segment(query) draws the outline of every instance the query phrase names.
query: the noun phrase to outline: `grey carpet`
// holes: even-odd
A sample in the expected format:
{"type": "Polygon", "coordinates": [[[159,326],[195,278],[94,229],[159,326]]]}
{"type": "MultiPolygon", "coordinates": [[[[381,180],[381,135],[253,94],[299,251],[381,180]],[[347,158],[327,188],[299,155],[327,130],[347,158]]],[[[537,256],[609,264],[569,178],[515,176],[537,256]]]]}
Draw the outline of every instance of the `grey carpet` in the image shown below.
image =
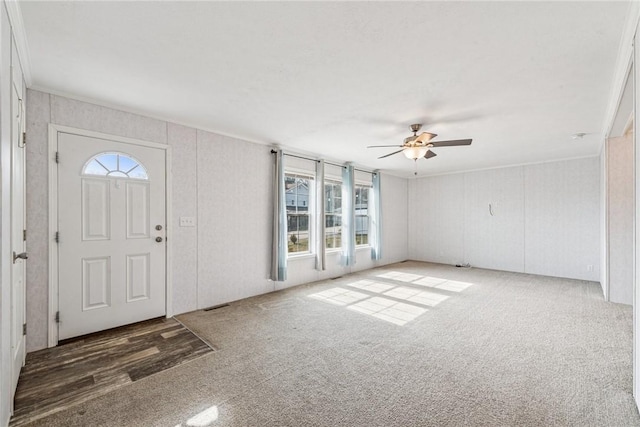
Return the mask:
{"type": "Polygon", "coordinates": [[[598,283],[476,269],[459,269],[442,265],[408,262],[240,301],[218,310],[192,312],[178,318],[219,350],[201,358],[136,382],[111,393],[31,424],[49,426],[406,426],[638,426],[640,421],[631,393],[632,307],[604,302],[598,283]]]}

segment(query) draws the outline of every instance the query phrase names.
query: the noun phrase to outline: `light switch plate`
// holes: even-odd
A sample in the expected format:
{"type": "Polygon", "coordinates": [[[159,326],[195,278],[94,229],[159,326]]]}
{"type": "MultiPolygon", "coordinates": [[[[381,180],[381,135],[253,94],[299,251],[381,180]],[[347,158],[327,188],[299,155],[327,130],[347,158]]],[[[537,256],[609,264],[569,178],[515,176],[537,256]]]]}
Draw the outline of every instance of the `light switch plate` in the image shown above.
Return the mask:
{"type": "Polygon", "coordinates": [[[194,217],[180,217],[179,220],[180,227],[194,227],[196,226],[196,222],[194,217]]]}

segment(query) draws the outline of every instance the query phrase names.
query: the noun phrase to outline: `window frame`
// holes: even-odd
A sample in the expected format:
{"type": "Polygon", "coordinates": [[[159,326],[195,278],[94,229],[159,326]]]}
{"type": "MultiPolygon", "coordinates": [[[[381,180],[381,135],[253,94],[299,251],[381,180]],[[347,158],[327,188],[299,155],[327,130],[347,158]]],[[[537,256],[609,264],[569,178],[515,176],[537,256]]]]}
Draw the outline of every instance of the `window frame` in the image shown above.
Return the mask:
{"type": "MultiPolygon", "coordinates": [[[[371,232],[371,216],[369,212],[370,210],[371,192],[374,185],[370,182],[363,181],[361,180],[357,180],[354,185],[355,190],[354,199],[354,211],[355,221],[354,228],[357,228],[357,220],[359,216],[357,213],[356,204],[357,192],[358,188],[367,188],[368,192],[367,197],[367,213],[366,217],[368,222],[366,235],[367,237],[367,243],[361,244],[357,244],[357,229],[354,230],[354,237],[356,240],[356,249],[365,248],[370,247],[370,241],[369,237],[371,232]]],[[[360,215],[361,218],[366,215],[360,215]]]]}
{"type": "Polygon", "coordinates": [[[288,218],[289,214],[288,209],[288,202],[285,188],[285,207],[287,210],[287,259],[308,257],[315,254],[315,228],[314,224],[315,212],[315,196],[316,178],[315,173],[308,170],[288,167],[285,167],[284,173],[285,183],[288,176],[308,180],[308,201],[305,207],[307,208],[308,232],[309,236],[307,250],[303,251],[289,252],[289,237],[288,218]]]}
{"type": "Polygon", "coordinates": [[[142,162],[133,156],[125,152],[117,151],[106,151],[94,155],[86,161],[82,169],[81,174],[83,176],[122,179],[129,179],[141,181],[150,181],[150,178],[147,169],[142,162]],[[104,156],[116,156],[116,169],[108,169],[101,159],[104,156]],[[126,170],[120,168],[120,157],[127,159],[135,164],[135,166],[126,170]],[[89,170],[90,165],[95,161],[103,168],[106,173],[91,173],[89,170]],[[130,176],[129,173],[139,168],[138,172],[142,170],[144,176],[130,176]],[[116,175],[116,173],[126,175],[124,176],[116,175]]]}
{"type": "MultiPolygon", "coordinates": [[[[325,210],[322,214],[325,227],[323,239],[324,243],[324,247],[325,253],[338,252],[342,250],[342,238],[340,237],[340,246],[334,247],[327,247],[327,228],[326,224],[327,218],[327,207],[326,192],[327,182],[340,185],[340,196],[341,200],[340,207],[340,215],[336,214],[335,211],[330,215],[339,216],[340,218],[340,236],[342,231],[342,223],[344,214],[342,210],[342,189],[343,183],[342,178],[334,175],[325,175],[323,185],[323,197],[325,197],[325,210]]],[[[334,240],[335,243],[335,237],[334,240]]]]}

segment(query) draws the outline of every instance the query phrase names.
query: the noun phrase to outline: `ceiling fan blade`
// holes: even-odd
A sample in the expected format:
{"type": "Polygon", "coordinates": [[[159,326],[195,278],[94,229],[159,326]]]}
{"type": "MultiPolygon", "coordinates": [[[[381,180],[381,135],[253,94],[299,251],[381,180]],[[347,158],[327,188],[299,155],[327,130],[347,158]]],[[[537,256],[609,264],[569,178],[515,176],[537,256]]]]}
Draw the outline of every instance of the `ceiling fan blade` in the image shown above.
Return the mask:
{"type": "Polygon", "coordinates": [[[367,146],[367,148],[371,148],[386,147],[403,147],[403,145],[393,144],[395,145],[381,145],[367,146]]]}
{"type": "Polygon", "coordinates": [[[383,156],[377,158],[380,159],[385,158],[398,153],[402,152],[404,150],[400,150],[393,152],[383,156]]]}
{"type": "Polygon", "coordinates": [[[424,158],[427,159],[437,156],[437,154],[430,150],[429,150],[425,153],[424,158]]]}
{"type": "Polygon", "coordinates": [[[416,138],[415,138],[414,142],[424,142],[422,143],[428,142],[439,135],[427,132],[423,132],[416,138]]]}
{"type": "Polygon", "coordinates": [[[429,145],[431,145],[434,147],[456,146],[471,145],[472,141],[472,139],[462,139],[458,140],[454,140],[438,141],[429,142],[429,145]]]}

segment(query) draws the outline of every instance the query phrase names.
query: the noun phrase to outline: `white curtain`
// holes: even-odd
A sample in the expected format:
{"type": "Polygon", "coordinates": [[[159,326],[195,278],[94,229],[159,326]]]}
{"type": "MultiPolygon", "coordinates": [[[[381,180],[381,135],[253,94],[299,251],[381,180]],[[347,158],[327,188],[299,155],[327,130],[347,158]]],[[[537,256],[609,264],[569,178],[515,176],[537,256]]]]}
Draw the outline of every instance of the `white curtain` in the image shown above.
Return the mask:
{"type": "Polygon", "coordinates": [[[369,204],[371,223],[370,237],[371,253],[371,260],[380,260],[382,257],[382,253],[381,249],[382,245],[382,238],[381,227],[382,223],[381,216],[380,180],[381,181],[380,173],[377,171],[372,174],[372,193],[369,199],[369,204]]]}
{"type": "Polygon", "coordinates": [[[316,269],[320,271],[324,271],[326,267],[325,248],[325,219],[324,215],[325,211],[324,169],[324,160],[318,160],[316,163],[316,208],[315,223],[316,237],[315,241],[316,255],[316,269]]]}
{"type": "Polygon", "coordinates": [[[353,165],[349,164],[343,168],[342,179],[342,249],[341,264],[344,266],[350,266],[356,264],[355,249],[355,196],[354,169],[353,165]]]}
{"type": "Polygon", "coordinates": [[[275,159],[275,169],[273,187],[273,228],[272,251],[271,279],[275,281],[285,281],[287,277],[287,218],[285,194],[284,173],[284,154],[282,150],[277,150],[274,155],[275,159]]]}

